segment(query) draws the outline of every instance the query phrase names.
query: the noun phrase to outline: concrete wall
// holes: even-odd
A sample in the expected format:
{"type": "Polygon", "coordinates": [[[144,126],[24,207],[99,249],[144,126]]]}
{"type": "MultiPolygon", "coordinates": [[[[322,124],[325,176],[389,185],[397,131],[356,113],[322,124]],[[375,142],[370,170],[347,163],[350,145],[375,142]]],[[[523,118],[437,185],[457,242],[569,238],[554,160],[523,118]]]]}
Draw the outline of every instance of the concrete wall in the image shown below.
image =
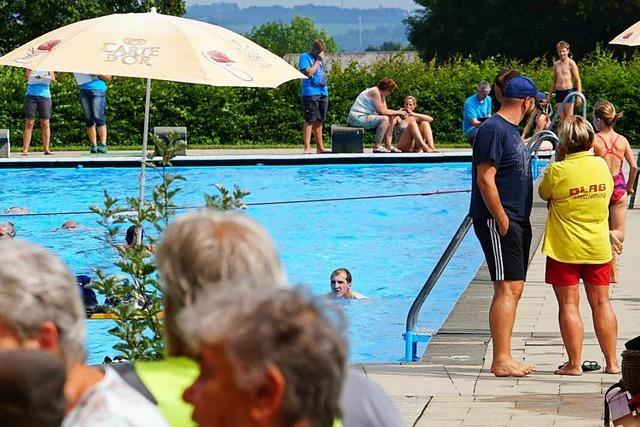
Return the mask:
{"type": "MultiPolygon", "coordinates": [[[[350,52],[326,54],[327,71],[330,72],[333,64],[337,63],[343,68],[347,66],[352,62],[356,62],[360,67],[368,67],[381,60],[387,61],[400,56],[409,62],[419,59],[418,53],[415,51],[375,51],[371,52],[348,53],[350,52]]],[[[299,54],[286,54],[284,57],[285,60],[297,67],[297,63],[299,54]]]]}

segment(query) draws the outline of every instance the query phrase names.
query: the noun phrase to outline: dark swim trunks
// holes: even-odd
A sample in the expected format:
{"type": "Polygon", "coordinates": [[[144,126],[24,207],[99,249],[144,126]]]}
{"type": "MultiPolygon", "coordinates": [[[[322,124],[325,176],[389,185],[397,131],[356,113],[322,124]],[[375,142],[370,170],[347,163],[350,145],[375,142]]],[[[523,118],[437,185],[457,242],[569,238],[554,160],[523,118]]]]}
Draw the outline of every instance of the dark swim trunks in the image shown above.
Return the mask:
{"type": "MultiPolygon", "coordinates": [[[[555,102],[558,104],[562,103],[565,99],[569,93],[570,93],[575,90],[572,87],[571,89],[561,90],[556,90],[554,91],[555,95],[555,102]]],[[[572,100],[567,103],[575,103],[575,98],[572,99],[572,100]]]]}

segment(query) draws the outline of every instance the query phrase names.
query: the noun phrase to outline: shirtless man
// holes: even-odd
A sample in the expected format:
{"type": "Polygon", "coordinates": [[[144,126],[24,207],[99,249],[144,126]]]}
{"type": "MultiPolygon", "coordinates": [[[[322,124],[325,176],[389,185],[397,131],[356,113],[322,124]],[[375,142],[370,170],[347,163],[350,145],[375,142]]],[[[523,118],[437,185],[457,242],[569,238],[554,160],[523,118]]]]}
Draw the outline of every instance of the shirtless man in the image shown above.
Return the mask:
{"type": "MultiPolygon", "coordinates": [[[[553,80],[548,93],[547,101],[551,103],[551,94],[555,92],[556,109],[560,108],[561,104],[569,93],[576,90],[582,94],[582,84],[577,65],[569,56],[570,44],[564,41],[560,41],[557,45],[557,51],[560,59],[553,64],[553,80]]],[[[573,115],[574,106],[573,101],[569,101],[564,107],[559,116],[560,120],[573,115]]]]}
{"type": "Polygon", "coordinates": [[[326,295],[335,299],[365,299],[365,296],[352,290],[351,288],[352,282],[352,274],[345,268],[339,268],[332,273],[330,277],[331,283],[331,291],[326,295]]]}

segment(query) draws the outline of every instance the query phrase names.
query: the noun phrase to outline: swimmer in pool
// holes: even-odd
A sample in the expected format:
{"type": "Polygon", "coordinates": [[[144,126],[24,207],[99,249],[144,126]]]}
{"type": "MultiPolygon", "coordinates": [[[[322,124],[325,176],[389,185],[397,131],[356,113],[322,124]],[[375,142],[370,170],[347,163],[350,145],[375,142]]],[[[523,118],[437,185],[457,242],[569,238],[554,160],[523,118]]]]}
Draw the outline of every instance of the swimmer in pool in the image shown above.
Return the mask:
{"type": "Polygon", "coordinates": [[[336,299],[365,299],[365,296],[352,290],[352,274],[345,268],[340,268],[331,273],[330,280],[331,292],[326,294],[328,297],[336,299]]]}

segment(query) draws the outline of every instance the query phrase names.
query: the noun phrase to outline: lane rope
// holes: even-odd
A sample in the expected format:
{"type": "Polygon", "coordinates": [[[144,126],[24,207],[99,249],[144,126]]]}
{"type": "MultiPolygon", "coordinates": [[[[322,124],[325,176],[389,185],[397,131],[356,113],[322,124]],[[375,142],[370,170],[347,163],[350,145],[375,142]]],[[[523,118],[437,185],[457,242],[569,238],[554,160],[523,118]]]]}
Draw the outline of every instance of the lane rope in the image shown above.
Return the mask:
{"type": "MultiPolygon", "coordinates": [[[[421,197],[461,193],[469,193],[472,189],[453,189],[451,190],[438,190],[430,192],[405,193],[382,195],[375,195],[355,196],[326,198],[286,200],[259,202],[249,202],[245,203],[246,207],[257,206],[266,206],[313,203],[321,203],[347,201],[362,200],[383,199],[409,197],[421,197]]],[[[40,212],[18,213],[0,213],[0,218],[4,218],[9,217],[13,218],[17,217],[40,216],[62,216],[96,214],[91,211],[62,211],[60,212],[40,212]]],[[[203,209],[206,205],[187,205],[189,206],[174,207],[173,210],[203,209]]],[[[124,216],[137,212],[131,209],[125,209],[114,214],[116,216],[124,216]]]]}

